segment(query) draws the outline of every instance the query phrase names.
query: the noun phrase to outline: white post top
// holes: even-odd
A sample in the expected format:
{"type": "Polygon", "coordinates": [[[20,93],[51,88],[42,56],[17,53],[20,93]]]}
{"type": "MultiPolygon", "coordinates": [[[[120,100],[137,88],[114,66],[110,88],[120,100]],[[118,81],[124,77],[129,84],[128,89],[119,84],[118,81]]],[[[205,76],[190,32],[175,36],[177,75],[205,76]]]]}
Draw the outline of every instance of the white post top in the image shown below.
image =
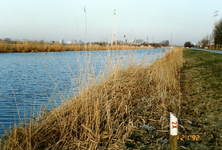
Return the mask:
{"type": "Polygon", "coordinates": [[[170,112],[170,135],[178,135],[178,118],[174,115],[176,114],[174,114],[170,112]]]}

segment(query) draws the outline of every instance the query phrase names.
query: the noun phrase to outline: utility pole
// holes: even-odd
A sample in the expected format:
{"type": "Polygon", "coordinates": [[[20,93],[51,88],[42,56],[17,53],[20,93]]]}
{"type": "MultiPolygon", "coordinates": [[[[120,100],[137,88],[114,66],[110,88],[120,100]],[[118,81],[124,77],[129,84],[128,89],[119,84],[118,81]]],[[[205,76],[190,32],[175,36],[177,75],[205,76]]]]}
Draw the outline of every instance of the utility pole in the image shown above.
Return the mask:
{"type": "Polygon", "coordinates": [[[85,43],[87,46],[87,22],[86,13],[86,9],[84,5],[85,18],[85,28],[86,26],[85,33],[85,43]]]}
{"type": "Polygon", "coordinates": [[[113,26],[112,36],[111,45],[112,45],[114,41],[116,46],[117,44],[117,40],[116,27],[116,9],[114,9],[114,13],[113,26]]]}
{"type": "MultiPolygon", "coordinates": [[[[127,44],[126,35],[124,35],[125,44],[127,44]]],[[[124,46],[124,41],[123,44],[124,46]]]]}
{"type": "Polygon", "coordinates": [[[171,46],[173,46],[172,36],[172,32],[171,35],[171,46]]]}
{"type": "Polygon", "coordinates": [[[79,34],[78,23],[76,21],[77,26],[78,36],[78,44],[81,44],[79,43],[80,41],[79,34]]]}
{"type": "Polygon", "coordinates": [[[217,18],[219,10],[218,12],[217,9],[214,13],[215,21],[214,25],[216,26],[217,22],[217,18]]]}

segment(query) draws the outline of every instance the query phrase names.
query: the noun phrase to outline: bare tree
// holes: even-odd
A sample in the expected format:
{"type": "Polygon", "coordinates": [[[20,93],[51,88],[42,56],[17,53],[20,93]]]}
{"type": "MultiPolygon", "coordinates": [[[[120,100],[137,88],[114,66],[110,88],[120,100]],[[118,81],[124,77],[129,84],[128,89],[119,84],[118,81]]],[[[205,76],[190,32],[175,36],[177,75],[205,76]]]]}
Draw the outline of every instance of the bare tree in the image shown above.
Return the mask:
{"type": "Polygon", "coordinates": [[[208,35],[201,40],[201,44],[203,48],[208,47],[210,43],[210,39],[208,35]]]}
{"type": "Polygon", "coordinates": [[[8,43],[12,43],[13,42],[11,38],[5,38],[4,41],[8,43]]]}
{"type": "Polygon", "coordinates": [[[136,39],[132,42],[136,45],[141,45],[144,41],[141,39],[136,39]]]}
{"type": "Polygon", "coordinates": [[[169,46],[169,40],[165,40],[161,42],[162,46],[169,46]]]}
{"type": "Polygon", "coordinates": [[[221,48],[222,44],[222,18],[217,25],[216,23],[214,30],[213,30],[214,44],[215,48],[221,48]]]}

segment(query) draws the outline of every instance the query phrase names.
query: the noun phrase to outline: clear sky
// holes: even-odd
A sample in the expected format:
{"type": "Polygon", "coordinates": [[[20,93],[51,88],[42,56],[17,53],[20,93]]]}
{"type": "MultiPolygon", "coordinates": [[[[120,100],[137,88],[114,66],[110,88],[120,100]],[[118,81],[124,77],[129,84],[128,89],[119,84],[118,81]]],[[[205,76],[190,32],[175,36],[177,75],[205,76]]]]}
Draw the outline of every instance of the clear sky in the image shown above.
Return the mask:
{"type": "Polygon", "coordinates": [[[206,36],[207,34],[211,34],[214,26],[215,18],[213,16],[215,11],[218,10],[217,20],[221,19],[222,9],[222,0],[93,0],[22,0],[0,0],[0,39],[11,38],[14,40],[21,40],[25,39],[30,40],[58,41],[63,39],[67,42],[73,40],[80,40],[85,41],[85,27],[86,29],[84,5],[86,9],[87,31],[87,42],[106,41],[110,42],[111,40],[113,27],[114,9],[116,9],[116,16],[117,40],[123,40],[125,34],[128,41],[134,40],[135,38],[147,41],[147,37],[148,37],[149,42],[159,42],[165,40],[169,40],[171,43],[171,34],[173,44],[183,45],[187,41],[195,42],[196,43],[206,36]]]}

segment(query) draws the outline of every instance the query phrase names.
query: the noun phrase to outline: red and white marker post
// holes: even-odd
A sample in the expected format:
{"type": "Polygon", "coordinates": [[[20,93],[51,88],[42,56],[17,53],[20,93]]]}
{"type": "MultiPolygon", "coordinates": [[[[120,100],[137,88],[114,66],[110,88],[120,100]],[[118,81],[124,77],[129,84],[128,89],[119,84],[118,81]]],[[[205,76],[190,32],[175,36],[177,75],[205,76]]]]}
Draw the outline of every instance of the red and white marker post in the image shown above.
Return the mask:
{"type": "Polygon", "coordinates": [[[177,142],[178,128],[178,118],[174,114],[170,112],[170,144],[171,150],[177,150],[177,142]]]}

